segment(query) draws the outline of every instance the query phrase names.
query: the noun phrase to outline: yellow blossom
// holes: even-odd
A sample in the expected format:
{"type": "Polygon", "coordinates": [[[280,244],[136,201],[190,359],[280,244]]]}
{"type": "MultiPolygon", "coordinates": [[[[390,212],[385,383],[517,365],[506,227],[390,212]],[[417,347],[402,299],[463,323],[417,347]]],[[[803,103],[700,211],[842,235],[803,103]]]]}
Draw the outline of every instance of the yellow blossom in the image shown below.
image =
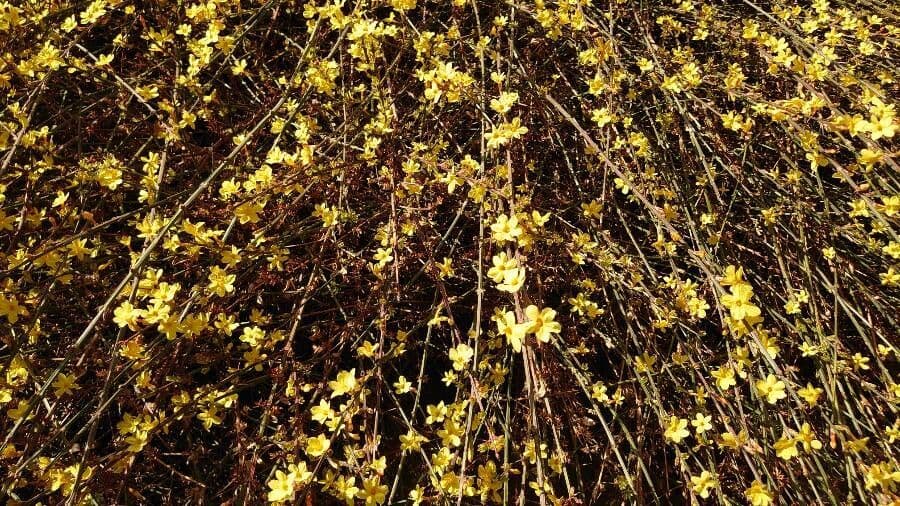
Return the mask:
{"type": "Polygon", "coordinates": [[[758,380],[755,384],[758,394],[770,404],[776,404],[780,400],[788,396],[785,392],[785,384],[776,378],[773,374],[769,374],[764,380],[758,380]]]}
{"type": "Polygon", "coordinates": [[[530,325],[528,332],[534,333],[536,337],[540,342],[547,343],[550,341],[552,334],[558,334],[561,330],[561,325],[554,320],[556,316],[556,311],[550,308],[539,309],[536,305],[529,305],[525,310],[525,315],[530,325]]]}
{"type": "Polygon", "coordinates": [[[758,480],[755,480],[750,488],[746,489],[744,493],[745,497],[749,500],[752,506],[768,506],[773,503],[773,495],[765,485],[758,480]]]}
{"type": "Polygon", "coordinates": [[[686,428],[688,424],[688,419],[681,419],[676,416],[672,415],[669,420],[664,432],[664,435],[666,439],[675,443],[680,443],[685,438],[691,434],[686,428]]]}

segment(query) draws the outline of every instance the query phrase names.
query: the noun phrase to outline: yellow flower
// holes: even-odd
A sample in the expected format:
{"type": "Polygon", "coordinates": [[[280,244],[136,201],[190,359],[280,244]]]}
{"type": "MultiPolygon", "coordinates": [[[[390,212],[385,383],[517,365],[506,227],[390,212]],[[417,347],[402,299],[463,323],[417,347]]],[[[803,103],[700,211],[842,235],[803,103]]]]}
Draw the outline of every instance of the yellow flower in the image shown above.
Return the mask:
{"type": "Polygon", "coordinates": [[[530,464],[535,464],[539,456],[542,460],[547,457],[547,451],[546,453],[547,446],[544,442],[537,446],[535,440],[529,440],[525,442],[525,448],[523,452],[523,456],[530,464]]]}
{"type": "Polygon", "coordinates": [[[743,267],[735,267],[734,265],[730,265],[726,267],[724,276],[720,279],[720,283],[724,286],[730,286],[742,283],[743,277],[743,267]]]}
{"type": "Polygon", "coordinates": [[[405,376],[401,375],[393,385],[395,390],[396,394],[401,395],[407,393],[411,390],[411,384],[405,376]]]}
{"type": "Polygon", "coordinates": [[[106,187],[111,190],[115,190],[123,182],[122,177],[123,172],[115,165],[109,164],[104,164],[98,168],[95,177],[96,181],[102,186],[106,187]]]}
{"type": "Polygon", "coordinates": [[[314,458],[322,456],[330,447],[330,439],[322,433],[321,435],[311,438],[309,438],[306,443],[306,454],[314,458]]]}
{"type": "Polygon", "coordinates": [[[505,214],[501,214],[494,223],[490,226],[492,233],[492,239],[497,242],[516,241],[516,238],[522,235],[523,231],[519,225],[516,216],[509,217],[505,214]]]}
{"type": "Polygon", "coordinates": [[[453,363],[453,368],[457,371],[462,371],[471,360],[474,354],[474,350],[465,343],[462,343],[457,346],[449,350],[449,357],[453,363]]]}
{"type": "Polygon", "coordinates": [[[599,382],[592,385],[591,398],[600,402],[608,402],[609,400],[607,393],[608,387],[599,382]]]}
{"type": "Polygon", "coordinates": [[[653,372],[653,367],[657,359],[656,357],[644,352],[641,356],[635,357],[634,362],[636,372],[640,373],[653,372]]]}
{"type": "Polygon", "coordinates": [[[615,119],[607,107],[604,107],[600,109],[593,109],[591,119],[597,124],[598,128],[602,128],[611,122],[615,119]]]}
{"type": "Polygon", "coordinates": [[[263,211],[266,204],[265,200],[258,202],[249,201],[241,204],[236,207],[234,213],[241,225],[242,224],[252,223],[254,224],[260,221],[258,214],[263,211]]]}
{"type": "Polygon", "coordinates": [[[797,440],[791,437],[788,437],[785,432],[779,440],[775,442],[773,446],[778,457],[784,460],[788,460],[799,455],[799,452],[796,446],[797,440]]]}
{"type": "Polygon", "coordinates": [[[723,366],[715,370],[711,373],[712,377],[716,379],[716,385],[721,390],[726,390],[731,387],[736,385],[735,374],[734,369],[729,366],[723,366]]]}
{"type": "Polygon", "coordinates": [[[750,502],[752,506],[769,506],[773,501],[773,495],[759,480],[755,480],[750,488],[745,490],[745,496],[750,502]]]}
{"type": "Polygon", "coordinates": [[[854,370],[867,370],[870,368],[868,365],[870,358],[864,356],[860,353],[856,353],[850,358],[853,363],[854,370]]]}
{"type": "Polygon", "coordinates": [[[879,487],[886,492],[894,488],[897,483],[900,483],[900,473],[895,462],[884,461],[867,467],[866,471],[865,482],[866,489],[869,490],[879,487]]]}
{"type": "Polygon", "coordinates": [[[386,248],[377,248],[376,252],[373,258],[377,263],[377,267],[383,267],[393,260],[392,251],[392,247],[386,248]]]}
{"type": "Polygon", "coordinates": [[[437,430],[436,433],[441,439],[442,446],[450,447],[458,447],[462,442],[461,437],[464,431],[464,427],[460,425],[457,421],[451,417],[445,419],[443,429],[437,430]]]}
{"type": "Polygon", "coordinates": [[[387,486],[380,483],[380,477],[376,476],[363,481],[363,489],[358,492],[357,493],[356,497],[365,501],[365,505],[368,506],[380,505],[385,501],[388,488],[387,486]]]}
{"type": "Polygon", "coordinates": [[[212,402],[205,411],[202,411],[197,414],[197,418],[201,420],[205,429],[208,430],[214,425],[222,424],[223,419],[220,413],[218,405],[212,402]]]}
{"type": "MultiPolygon", "coordinates": [[[[29,409],[29,404],[27,400],[20,400],[16,406],[17,407],[12,407],[7,410],[7,415],[11,420],[17,421],[22,418],[29,409]]],[[[34,415],[32,413],[28,415],[28,419],[31,419],[34,415]]]]}
{"type": "Polygon", "coordinates": [[[210,291],[220,297],[224,297],[225,295],[234,291],[234,283],[236,279],[236,275],[232,274],[228,274],[225,270],[218,266],[213,266],[208,277],[209,283],[208,287],[210,291]]]}
{"type": "Polygon", "coordinates": [[[413,506],[419,506],[423,501],[425,496],[425,492],[421,485],[417,485],[414,489],[410,491],[409,496],[410,501],[412,502],[413,506]]]}
{"type": "Polygon", "coordinates": [[[717,444],[722,448],[727,448],[738,452],[749,440],[749,435],[745,428],[736,435],[730,432],[720,434],[717,444]]]}
{"type": "Polygon", "coordinates": [[[758,380],[755,384],[757,390],[760,396],[766,399],[769,404],[776,404],[781,399],[788,397],[784,390],[785,390],[785,384],[776,378],[773,374],[769,374],[765,380],[758,380]]]}
{"type": "Polygon", "coordinates": [[[76,379],[75,375],[69,375],[62,373],[60,373],[52,385],[54,389],[54,393],[57,397],[61,397],[70,393],[74,390],[81,387],[76,383],[76,379]]]}
{"type": "Polygon", "coordinates": [[[301,461],[301,462],[294,464],[289,464],[288,468],[289,472],[295,475],[297,482],[301,484],[309,482],[312,479],[313,473],[309,470],[306,462],[301,461]]]}
{"type": "Polygon", "coordinates": [[[496,283],[498,283],[497,290],[513,293],[518,291],[524,283],[525,275],[525,268],[519,266],[518,261],[513,258],[509,258],[505,252],[502,252],[492,258],[493,267],[488,270],[488,276],[496,283]]]}
{"type": "Polygon", "coordinates": [[[521,351],[523,341],[527,334],[531,326],[531,322],[520,323],[516,323],[516,319],[515,314],[511,311],[507,311],[496,318],[499,333],[505,336],[508,344],[512,346],[516,353],[521,351]]]}
{"type": "Polygon", "coordinates": [[[509,258],[506,252],[501,252],[492,257],[493,266],[488,271],[488,276],[496,283],[502,283],[505,275],[505,272],[514,269],[518,267],[518,262],[513,258],[509,258]]]}
{"type": "Polygon", "coordinates": [[[10,386],[20,386],[26,383],[29,376],[29,373],[26,361],[19,355],[15,355],[11,361],[5,373],[6,381],[10,386]]]}
{"type": "Polygon", "coordinates": [[[317,405],[310,407],[311,418],[315,421],[324,424],[335,415],[335,413],[328,402],[322,398],[317,405]]]}
{"type": "Polygon", "coordinates": [[[900,273],[898,273],[894,267],[889,267],[887,271],[880,274],[881,284],[888,286],[893,285],[895,286],[900,285],[900,273]]]}
{"type": "Polygon", "coordinates": [[[818,440],[816,438],[809,423],[804,422],[801,427],[797,437],[798,442],[802,443],[804,450],[808,452],[814,450],[818,450],[822,448],[822,443],[818,440]]]}
{"type": "Polygon", "coordinates": [[[82,480],[87,480],[92,476],[94,471],[92,467],[86,467],[82,473],[80,464],[74,464],[62,469],[53,469],[49,471],[50,485],[50,490],[53,491],[61,490],[64,496],[70,496],[73,491],[76,479],[80,473],[82,480]]]}
{"type": "Polygon", "coordinates": [[[800,313],[800,305],[795,299],[790,299],[785,303],[784,307],[786,314],[792,315],[800,313]]]}
{"type": "Polygon", "coordinates": [[[517,116],[510,122],[505,122],[496,126],[489,132],[485,133],[484,137],[488,148],[492,149],[503,146],[511,140],[517,139],[528,132],[528,128],[521,125],[521,119],[517,116]]]}
{"type": "Polygon", "coordinates": [[[246,69],[247,63],[246,59],[241,59],[231,66],[231,71],[233,75],[240,75],[244,73],[246,69]]]}
{"type": "Polygon", "coordinates": [[[401,448],[402,451],[418,451],[421,447],[421,443],[425,442],[428,440],[413,430],[409,430],[406,434],[400,436],[401,448]]]}
{"type": "Polygon", "coordinates": [[[539,228],[544,226],[550,218],[550,214],[549,212],[542,215],[539,211],[533,209],[531,216],[531,220],[535,226],[539,228]]]}
{"type": "Polygon", "coordinates": [[[600,214],[602,210],[602,206],[599,200],[595,199],[590,202],[581,204],[582,213],[585,217],[592,218],[600,219],[600,214]]]}
{"type": "Polygon", "coordinates": [[[516,103],[519,97],[518,93],[512,92],[501,92],[499,98],[490,100],[490,108],[500,114],[504,114],[510,110],[516,103]]]}
{"type": "Polygon", "coordinates": [[[669,440],[677,444],[681,442],[684,438],[688,437],[690,433],[686,428],[688,424],[688,419],[680,419],[676,416],[672,415],[664,432],[664,437],[669,440]]]}
{"type": "Polygon", "coordinates": [[[852,453],[859,453],[867,448],[870,437],[863,437],[865,438],[853,439],[849,440],[845,442],[844,447],[845,450],[852,453]]]}
{"type": "Polygon", "coordinates": [[[332,381],[329,381],[328,386],[333,390],[331,396],[332,398],[350,393],[356,388],[357,382],[355,375],[355,367],[349,371],[340,371],[337,375],[336,379],[332,381]]]}
{"type": "Polygon", "coordinates": [[[711,422],[712,417],[701,413],[697,413],[694,420],[691,421],[691,425],[694,427],[697,434],[701,434],[713,428],[711,422]]]}
{"type": "Polygon", "coordinates": [[[347,504],[354,504],[356,495],[360,490],[356,485],[356,477],[348,477],[340,476],[333,482],[333,487],[339,497],[343,498],[347,504]]]}
{"type": "Polygon", "coordinates": [[[479,484],[479,491],[482,503],[486,503],[490,497],[491,502],[497,503],[501,503],[501,497],[499,493],[503,486],[503,481],[497,475],[497,467],[495,461],[489,460],[485,465],[479,465],[477,472],[479,484]]]}
{"type": "Polygon", "coordinates": [[[824,391],[822,388],[818,388],[813,386],[813,385],[809,383],[803,388],[798,390],[797,393],[808,404],[813,408],[817,403],[819,398],[824,391]]]}
{"type": "Polygon", "coordinates": [[[753,295],[752,287],[748,284],[744,283],[733,284],[730,289],[731,293],[722,296],[722,302],[724,306],[730,310],[731,317],[735,320],[753,319],[760,316],[761,310],[755,305],[750,302],[753,295]]]}
{"type": "Polygon", "coordinates": [[[807,342],[803,342],[799,347],[803,357],[811,357],[817,355],[820,351],[818,347],[811,344],[807,342]]]}
{"type": "Polygon", "coordinates": [[[442,422],[448,413],[448,409],[443,400],[436,405],[428,405],[426,408],[427,411],[426,424],[438,423],[442,422]]]}
{"type": "Polygon", "coordinates": [[[370,341],[366,341],[357,348],[357,355],[361,357],[374,358],[380,345],[370,341]]]}
{"type": "Polygon", "coordinates": [[[295,491],[296,481],[296,475],[293,473],[286,473],[281,470],[277,470],[275,474],[275,478],[271,480],[267,483],[270,489],[267,495],[268,502],[281,502],[293,499],[295,491]]]}
{"type": "Polygon", "coordinates": [[[881,212],[885,214],[885,216],[892,218],[900,214],[900,195],[894,195],[892,196],[884,196],[881,198],[882,204],[878,206],[881,212]]]}
{"type": "Polygon", "coordinates": [[[530,324],[529,332],[534,333],[537,339],[544,343],[548,343],[553,334],[558,334],[561,330],[561,325],[555,321],[556,311],[550,308],[539,309],[534,305],[529,305],[525,310],[525,314],[530,324]]]}
{"type": "Polygon", "coordinates": [[[516,293],[524,285],[526,271],[524,267],[519,267],[514,269],[508,270],[503,273],[503,282],[497,285],[498,290],[510,293],[516,293]]]}
{"type": "Polygon", "coordinates": [[[708,471],[704,470],[699,476],[691,476],[690,478],[692,486],[692,491],[697,494],[702,498],[708,498],[710,494],[710,490],[716,487],[718,484],[716,477],[708,471]]]}
{"type": "Polygon", "coordinates": [[[849,217],[866,217],[870,216],[868,207],[864,199],[858,199],[851,202],[851,210],[849,213],[849,217]]]}
{"type": "Polygon", "coordinates": [[[120,355],[130,360],[142,360],[146,358],[144,346],[139,342],[135,340],[130,340],[123,344],[119,352],[120,355]]]}
{"type": "MultiPolygon", "coordinates": [[[[892,426],[886,426],[884,430],[885,436],[887,436],[889,443],[893,443],[899,439],[900,439],[900,418],[898,418],[892,426]]],[[[0,403],[4,402],[0,398],[0,403]]]]}
{"type": "Polygon", "coordinates": [[[415,8],[417,1],[415,0],[391,0],[390,2],[391,6],[398,10],[409,10],[415,8]]]}
{"type": "Polygon", "coordinates": [[[454,276],[455,272],[452,266],[452,259],[445,256],[442,262],[436,262],[435,264],[438,269],[439,278],[444,279],[454,276]]]}
{"type": "Polygon", "coordinates": [[[770,337],[768,333],[761,330],[759,334],[760,345],[768,354],[773,359],[777,357],[780,351],[780,348],[775,337],[770,337]]]}
{"type": "Polygon", "coordinates": [[[75,15],[71,15],[60,25],[61,29],[67,33],[73,31],[77,27],[77,23],[75,15]]]}
{"type": "Polygon", "coordinates": [[[138,331],[137,321],[143,314],[142,310],[134,308],[134,307],[129,301],[123,301],[114,311],[114,316],[113,321],[120,327],[129,327],[130,330],[134,331],[138,331]]]}

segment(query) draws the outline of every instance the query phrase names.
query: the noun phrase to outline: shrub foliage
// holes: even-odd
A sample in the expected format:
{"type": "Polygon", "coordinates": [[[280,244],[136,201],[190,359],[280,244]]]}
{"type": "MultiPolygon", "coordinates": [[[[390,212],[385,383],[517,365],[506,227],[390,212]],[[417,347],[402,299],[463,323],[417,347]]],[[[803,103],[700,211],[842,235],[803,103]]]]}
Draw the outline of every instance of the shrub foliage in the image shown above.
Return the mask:
{"type": "Polygon", "coordinates": [[[12,504],[258,504],[584,504],[637,503],[802,504],[893,503],[900,500],[898,347],[900,294],[900,181],[897,115],[900,8],[882,0],[649,0],[8,0],[0,2],[0,340],[0,494],[12,504]]]}

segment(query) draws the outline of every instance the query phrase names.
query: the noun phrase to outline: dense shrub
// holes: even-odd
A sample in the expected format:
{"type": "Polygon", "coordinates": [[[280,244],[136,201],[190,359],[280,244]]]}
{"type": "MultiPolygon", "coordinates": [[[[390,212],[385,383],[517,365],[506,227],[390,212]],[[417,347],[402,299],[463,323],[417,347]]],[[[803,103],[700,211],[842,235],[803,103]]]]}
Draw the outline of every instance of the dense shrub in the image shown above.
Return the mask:
{"type": "Polygon", "coordinates": [[[804,1],[364,0],[324,3],[318,0],[7,0],[0,3],[0,471],[7,504],[257,504],[265,501],[308,504],[608,504],[613,503],[832,504],[900,502],[898,347],[900,294],[900,187],[896,114],[900,9],[895,2],[804,1]]]}

